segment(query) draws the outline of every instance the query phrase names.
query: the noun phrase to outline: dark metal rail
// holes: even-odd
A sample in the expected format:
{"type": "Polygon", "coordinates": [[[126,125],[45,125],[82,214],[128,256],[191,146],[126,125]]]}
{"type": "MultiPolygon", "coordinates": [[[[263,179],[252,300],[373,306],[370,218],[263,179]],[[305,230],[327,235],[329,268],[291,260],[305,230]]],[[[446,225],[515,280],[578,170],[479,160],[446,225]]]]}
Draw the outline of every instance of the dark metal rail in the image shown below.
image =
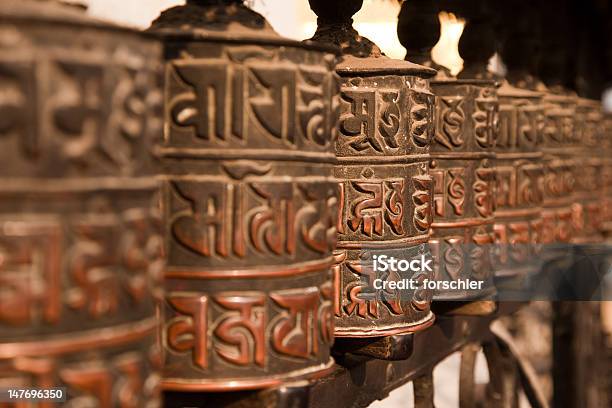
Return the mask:
{"type": "MultiPolygon", "coordinates": [[[[491,341],[495,336],[490,329],[491,323],[499,316],[510,314],[521,305],[517,303],[501,305],[499,309],[493,316],[440,316],[432,327],[414,334],[394,337],[386,341],[386,345],[394,344],[386,349],[391,354],[399,348],[402,352],[409,350],[405,359],[397,361],[382,360],[348,353],[341,356],[336,356],[336,363],[332,372],[324,377],[311,382],[287,384],[277,389],[253,392],[201,393],[165,393],[165,407],[242,407],[313,408],[366,407],[374,401],[384,399],[393,390],[411,381],[426,379],[436,365],[448,356],[469,344],[491,341]]],[[[372,348],[376,340],[372,340],[363,346],[372,348]]],[[[380,350],[386,348],[379,341],[380,350]]]]}

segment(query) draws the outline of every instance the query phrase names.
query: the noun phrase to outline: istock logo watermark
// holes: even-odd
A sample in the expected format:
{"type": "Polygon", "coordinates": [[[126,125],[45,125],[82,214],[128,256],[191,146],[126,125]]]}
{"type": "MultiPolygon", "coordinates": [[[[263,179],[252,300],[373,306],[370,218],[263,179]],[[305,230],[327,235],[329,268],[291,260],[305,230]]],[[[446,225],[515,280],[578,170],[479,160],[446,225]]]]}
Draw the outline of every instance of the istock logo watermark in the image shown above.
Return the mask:
{"type": "Polygon", "coordinates": [[[448,275],[444,262],[440,262],[429,250],[428,246],[424,245],[417,248],[406,248],[380,251],[376,253],[365,251],[360,256],[360,270],[359,274],[362,281],[359,297],[363,299],[383,298],[388,299],[393,297],[406,301],[411,300],[416,296],[421,296],[425,293],[435,298],[438,293],[451,294],[453,298],[470,297],[470,291],[481,291],[488,281],[481,279],[477,279],[469,273],[452,275],[448,275]]]}
{"type": "Polygon", "coordinates": [[[373,255],[373,270],[376,272],[397,271],[404,272],[433,272],[431,264],[433,259],[426,259],[425,255],[421,254],[419,259],[405,260],[407,259],[399,259],[399,260],[392,256],[382,255],[373,255]]]}

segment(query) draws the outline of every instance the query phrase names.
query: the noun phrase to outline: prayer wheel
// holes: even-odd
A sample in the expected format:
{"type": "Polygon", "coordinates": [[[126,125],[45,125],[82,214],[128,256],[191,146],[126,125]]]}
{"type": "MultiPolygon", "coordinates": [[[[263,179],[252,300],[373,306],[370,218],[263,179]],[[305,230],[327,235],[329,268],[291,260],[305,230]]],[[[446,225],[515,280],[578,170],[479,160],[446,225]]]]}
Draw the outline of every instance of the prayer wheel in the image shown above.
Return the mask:
{"type": "Polygon", "coordinates": [[[520,289],[524,280],[538,273],[541,266],[539,261],[542,221],[541,217],[543,196],[541,190],[543,179],[542,153],[539,149],[543,119],[543,107],[541,103],[542,94],[524,89],[515,88],[506,81],[498,91],[500,103],[500,132],[496,143],[497,163],[496,185],[495,240],[494,262],[496,287],[500,289],[509,281],[510,285],[507,289],[520,289]]]}
{"type": "Polygon", "coordinates": [[[495,184],[495,154],[494,149],[498,126],[498,108],[497,85],[495,81],[484,79],[451,79],[432,81],[432,90],[437,97],[436,112],[436,131],[431,150],[430,172],[435,182],[433,232],[430,245],[433,256],[437,280],[453,281],[470,279],[483,282],[478,290],[461,290],[440,291],[435,295],[434,300],[470,300],[490,297],[494,291],[490,253],[494,239],[494,219],[495,199],[493,195],[495,184]]]}
{"type": "MultiPolygon", "coordinates": [[[[435,134],[430,151],[429,173],[434,180],[432,234],[429,243],[433,258],[435,280],[450,284],[468,280],[477,281],[479,289],[464,289],[436,290],[434,300],[466,300],[481,299],[494,294],[490,253],[494,239],[493,230],[495,171],[495,155],[494,148],[498,123],[498,109],[497,86],[495,81],[475,74],[476,69],[470,69],[466,79],[455,79],[449,71],[431,61],[431,51],[437,41],[439,34],[438,12],[449,6],[437,0],[413,0],[403,2],[398,21],[398,37],[408,52],[405,59],[417,58],[420,63],[439,69],[438,74],[430,83],[436,98],[434,117],[435,121],[435,134]]],[[[470,33],[467,48],[483,49],[479,44],[481,36],[470,33]]],[[[466,62],[467,67],[479,66],[481,54],[472,52],[466,62]]]]}
{"type": "Polygon", "coordinates": [[[435,74],[435,70],[408,62],[385,57],[374,43],[359,35],[352,25],[352,17],[361,7],[363,1],[341,0],[310,0],[311,7],[318,16],[318,28],[312,40],[339,46],[343,56],[335,70],[341,78],[340,116],[335,150],[338,163],[334,172],[340,183],[340,212],[338,222],[338,241],[334,269],[336,286],[335,337],[375,337],[412,332],[428,326],[434,321],[430,306],[432,291],[422,287],[425,279],[433,280],[431,271],[376,270],[373,264],[374,257],[392,257],[399,261],[409,261],[429,255],[426,246],[430,234],[432,189],[433,185],[427,166],[430,142],[433,135],[433,114],[434,100],[427,79],[435,74]],[[376,278],[386,282],[410,279],[415,283],[415,290],[375,287],[376,278]]]}
{"type": "MultiPolygon", "coordinates": [[[[160,401],[158,390],[161,356],[158,340],[158,317],[163,261],[156,177],[157,167],[150,150],[161,133],[161,123],[156,116],[161,104],[161,91],[158,80],[162,52],[157,43],[139,33],[90,19],[80,10],[50,1],[8,0],[0,2],[0,161],[0,317],[0,388],[41,389],[63,388],[61,399],[66,406],[157,406],[160,401]]],[[[49,406],[52,402],[40,401],[34,406],[49,406]]],[[[32,406],[22,400],[14,406],[32,406]]]]}
{"type": "Polygon", "coordinates": [[[578,244],[598,244],[603,240],[602,227],[606,191],[604,183],[604,162],[606,158],[606,146],[604,138],[603,119],[600,102],[584,98],[577,98],[575,121],[574,144],[577,154],[574,169],[575,191],[574,197],[575,205],[580,205],[582,209],[581,213],[576,212],[576,216],[580,216],[575,223],[578,233],[572,241],[578,244]]]}
{"type": "MultiPolygon", "coordinates": [[[[558,2],[558,13],[549,13],[552,1],[539,1],[533,4],[540,21],[541,33],[539,39],[539,49],[547,51],[538,61],[537,73],[542,83],[539,87],[546,93],[543,99],[545,119],[542,146],[544,165],[544,179],[543,226],[542,233],[543,251],[542,255],[544,262],[553,261],[552,265],[573,262],[572,247],[570,241],[578,239],[583,235],[583,207],[581,202],[577,201],[575,176],[580,167],[580,160],[579,156],[580,144],[576,137],[576,96],[569,88],[572,66],[575,62],[575,57],[571,52],[572,30],[567,28],[572,25],[571,14],[567,2],[558,2]]],[[[555,266],[552,270],[562,270],[555,266]]]]}
{"type": "Polygon", "coordinates": [[[499,130],[499,114],[498,83],[487,70],[488,61],[495,49],[492,14],[488,3],[469,0],[448,3],[449,8],[467,21],[459,42],[459,51],[464,61],[464,66],[457,79],[446,79],[432,82],[432,88],[437,97],[436,116],[436,134],[432,147],[430,169],[435,182],[433,236],[430,242],[437,268],[437,279],[453,281],[470,279],[482,282],[477,290],[456,291],[439,291],[434,300],[472,300],[490,298],[495,294],[491,253],[494,242],[494,221],[496,201],[494,195],[496,184],[496,155],[495,148],[499,130]]]}
{"type": "Polygon", "coordinates": [[[236,0],[195,0],[163,12],[149,30],[164,40],[165,53],[164,137],[157,150],[164,165],[163,208],[168,265],[165,271],[165,319],[162,335],[166,355],[162,386],[167,391],[217,391],[277,386],[286,381],[316,377],[331,367],[330,347],[333,340],[333,309],[332,252],[335,246],[339,188],[333,177],[333,130],[336,124],[337,78],[334,72],[336,48],[305,42],[295,42],[278,36],[263,17],[236,0]]]}

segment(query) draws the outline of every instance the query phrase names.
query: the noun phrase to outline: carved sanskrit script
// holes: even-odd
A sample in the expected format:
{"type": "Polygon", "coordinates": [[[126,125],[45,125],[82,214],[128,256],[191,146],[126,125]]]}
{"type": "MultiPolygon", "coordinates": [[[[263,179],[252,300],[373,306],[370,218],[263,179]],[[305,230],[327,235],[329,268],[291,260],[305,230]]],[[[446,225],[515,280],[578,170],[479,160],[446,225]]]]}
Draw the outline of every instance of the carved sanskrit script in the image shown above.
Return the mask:
{"type": "Polygon", "coordinates": [[[335,225],[337,202],[332,189],[322,189],[315,183],[298,182],[292,183],[259,182],[245,183],[210,183],[186,181],[176,181],[172,183],[173,199],[188,204],[188,209],[177,213],[172,217],[171,230],[176,241],[196,254],[207,257],[215,256],[224,258],[233,256],[243,258],[250,253],[267,254],[277,256],[295,254],[299,245],[311,252],[324,254],[331,250],[335,241],[335,225]]]}
{"type": "Polygon", "coordinates": [[[494,156],[493,149],[497,138],[499,107],[496,87],[493,81],[457,80],[432,81],[432,89],[437,96],[436,109],[437,127],[431,151],[430,174],[434,181],[433,211],[434,215],[432,237],[429,241],[434,260],[436,278],[442,280],[456,280],[465,278],[468,273],[488,280],[486,287],[465,293],[439,289],[434,299],[444,300],[478,298],[492,291],[489,278],[492,272],[487,263],[489,255],[487,245],[492,236],[495,193],[495,169],[490,161],[494,156]]]}
{"type": "Polygon", "coordinates": [[[330,344],[333,325],[330,287],[326,284],[320,287],[312,287],[272,291],[268,295],[263,292],[219,292],[212,296],[186,292],[182,293],[177,292],[167,297],[170,313],[165,328],[166,346],[175,353],[190,353],[192,364],[199,370],[209,369],[211,359],[220,359],[231,365],[242,367],[252,366],[264,370],[267,366],[270,348],[283,356],[304,359],[318,356],[320,346],[330,344]],[[206,336],[210,327],[212,337],[206,336]]]}
{"type": "Polygon", "coordinates": [[[28,158],[43,154],[48,161],[50,151],[56,151],[58,155],[54,160],[64,159],[75,165],[113,169],[124,175],[133,173],[143,151],[139,151],[146,135],[151,134],[152,128],[146,117],[156,107],[152,82],[153,75],[151,71],[141,70],[127,66],[114,67],[117,76],[121,78],[115,86],[106,86],[111,69],[98,62],[76,62],[59,59],[50,61],[5,61],[0,59],[0,141],[13,137],[17,140],[21,150],[28,158]],[[46,88],[45,83],[46,77],[39,73],[48,70],[56,74],[58,86],[46,88]],[[40,99],[45,99],[45,108],[51,113],[40,118],[40,99]],[[54,139],[41,134],[41,130],[47,127],[53,131],[54,139]],[[112,111],[109,110],[108,101],[113,101],[112,111]]]}
{"type": "Polygon", "coordinates": [[[436,217],[446,217],[448,204],[455,216],[462,216],[464,213],[464,209],[466,193],[465,178],[465,170],[462,168],[452,168],[444,170],[432,170],[431,173],[435,182],[434,195],[434,208],[436,217]]]}
{"type": "Polygon", "coordinates": [[[482,87],[479,92],[479,96],[475,100],[475,111],[472,117],[474,124],[474,136],[476,141],[481,148],[490,148],[494,146],[499,129],[499,105],[497,101],[496,92],[493,88],[486,87],[482,87]]]}
{"type": "Polygon", "coordinates": [[[347,272],[350,272],[350,282],[346,283],[344,298],[342,299],[343,309],[347,316],[355,315],[361,318],[379,318],[381,315],[380,307],[384,307],[390,315],[401,315],[403,311],[399,290],[385,289],[376,293],[366,293],[372,290],[375,279],[390,280],[390,272],[382,273],[374,271],[369,267],[363,265],[359,262],[346,262],[347,272]],[[356,280],[353,278],[360,278],[356,280]]]}
{"type": "Polygon", "coordinates": [[[414,213],[414,224],[417,230],[423,232],[428,232],[432,222],[433,215],[431,198],[433,193],[434,185],[434,180],[430,175],[423,174],[412,177],[415,192],[412,195],[415,206],[414,213]]]}
{"type": "Polygon", "coordinates": [[[463,145],[464,141],[463,129],[466,116],[462,105],[464,100],[462,96],[450,96],[446,97],[440,97],[440,109],[438,128],[435,138],[436,142],[440,144],[449,150],[453,150],[455,147],[459,147],[463,145]]]}
{"type": "MultiPolygon", "coordinates": [[[[161,352],[158,340],[161,277],[165,265],[157,199],[156,165],[150,147],[161,134],[160,44],[137,33],[88,20],[86,15],[69,17],[57,1],[40,6],[21,0],[13,6],[0,3],[0,32],[10,31],[13,40],[0,42],[0,196],[0,386],[43,389],[64,388],[65,406],[138,407],[159,405],[161,352]]],[[[47,408],[54,404],[42,400],[35,402],[0,402],[0,406],[47,408]]]]}
{"type": "MultiPolygon", "coordinates": [[[[23,388],[45,388],[66,387],[70,397],[69,404],[85,401],[100,406],[113,406],[113,401],[120,407],[131,407],[144,406],[146,402],[159,397],[159,392],[157,374],[151,374],[152,369],[159,370],[161,358],[158,347],[146,341],[129,346],[127,350],[119,354],[92,357],[85,354],[80,355],[78,362],[59,362],[56,356],[49,356],[33,358],[24,357],[4,363],[0,363],[0,371],[9,370],[11,377],[0,377],[6,383],[23,388]]],[[[40,402],[37,406],[44,407],[56,405],[50,403],[40,402]]],[[[103,352],[98,349],[97,353],[103,352]]]]}
{"type": "Polygon", "coordinates": [[[61,259],[60,255],[61,247],[60,240],[62,235],[61,224],[57,222],[36,225],[28,223],[12,223],[6,226],[0,237],[0,288],[0,323],[16,326],[25,326],[34,323],[37,315],[46,323],[56,323],[60,318],[62,306],[61,301],[61,259]]]}
{"type": "Polygon", "coordinates": [[[16,327],[37,324],[69,324],[68,320],[75,317],[67,311],[81,313],[94,321],[107,317],[118,315],[120,300],[125,296],[137,306],[151,299],[150,286],[161,265],[161,240],[155,232],[156,228],[144,209],[132,209],[119,216],[111,214],[86,221],[75,221],[67,228],[58,222],[46,222],[14,221],[7,223],[0,237],[0,279],[3,289],[0,293],[0,323],[16,327]],[[69,231],[74,240],[65,235],[65,231],[69,231]]]}
{"type": "Polygon", "coordinates": [[[500,106],[499,127],[499,135],[495,144],[499,151],[511,151],[517,149],[533,149],[540,141],[538,138],[542,131],[544,120],[542,112],[540,108],[529,100],[519,100],[500,106]]]}
{"type": "Polygon", "coordinates": [[[341,95],[344,108],[339,120],[339,126],[340,135],[339,146],[348,146],[351,150],[345,151],[340,147],[341,156],[364,153],[375,154],[397,154],[401,151],[406,150],[409,146],[403,138],[403,134],[410,133],[412,142],[416,148],[424,148],[429,144],[433,132],[432,122],[433,114],[432,95],[427,93],[408,90],[383,87],[376,87],[375,82],[370,85],[359,87],[343,87],[341,95]],[[409,118],[409,125],[406,129],[402,119],[402,113],[400,109],[407,102],[411,109],[406,113],[409,118]]]}
{"type": "Polygon", "coordinates": [[[268,64],[269,59],[275,58],[275,53],[256,47],[226,48],[226,58],[210,59],[177,60],[168,65],[167,79],[172,93],[166,113],[168,121],[171,125],[166,136],[169,143],[179,145],[197,141],[219,146],[236,145],[243,146],[260,145],[263,140],[258,139],[256,133],[262,130],[265,137],[274,146],[329,146],[335,121],[332,108],[336,84],[330,71],[321,66],[301,65],[288,61],[275,65],[268,64]],[[196,138],[189,140],[182,137],[185,130],[196,138]]]}
{"type": "Polygon", "coordinates": [[[485,159],[475,171],[476,179],[473,185],[473,189],[475,193],[474,198],[476,208],[480,216],[485,218],[492,216],[495,208],[494,196],[493,194],[495,187],[495,170],[488,167],[489,165],[488,161],[485,159]]]}
{"type": "Polygon", "coordinates": [[[339,232],[344,233],[350,231],[359,233],[369,237],[381,237],[389,231],[395,235],[400,236],[404,234],[404,191],[405,187],[404,179],[353,181],[343,184],[341,190],[342,194],[341,202],[348,198],[349,205],[341,209],[343,213],[339,232]]]}
{"type": "Polygon", "coordinates": [[[357,152],[366,151],[370,149],[380,153],[390,149],[396,149],[400,146],[397,137],[400,126],[400,113],[398,105],[399,97],[399,90],[369,89],[353,90],[349,88],[343,88],[341,94],[344,101],[350,105],[350,109],[340,117],[339,128],[342,135],[348,139],[349,146],[357,152]],[[376,99],[380,98],[379,104],[376,99]]]}

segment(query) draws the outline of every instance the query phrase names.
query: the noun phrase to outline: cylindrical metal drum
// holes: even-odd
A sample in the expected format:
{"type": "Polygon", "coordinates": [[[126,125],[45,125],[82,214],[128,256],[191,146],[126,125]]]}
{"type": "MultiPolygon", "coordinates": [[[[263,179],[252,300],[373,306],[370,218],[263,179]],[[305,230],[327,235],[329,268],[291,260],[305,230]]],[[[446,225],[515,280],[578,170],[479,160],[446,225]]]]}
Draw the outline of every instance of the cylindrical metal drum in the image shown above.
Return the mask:
{"type": "Polygon", "coordinates": [[[428,326],[434,321],[430,308],[431,292],[420,287],[415,290],[375,287],[375,280],[392,281],[411,279],[416,285],[432,279],[432,273],[426,270],[417,272],[375,269],[372,260],[392,257],[399,261],[407,261],[427,255],[426,245],[430,235],[432,181],[427,169],[431,139],[433,135],[433,113],[434,99],[426,79],[436,73],[433,69],[383,56],[377,46],[357,33],[350,18],[361,6],[360,0],[349,5],[347,1],[330,2],[338,5],[345,20],[333,21],[334,14],[327,17],[329,2],[310,0],[311,7],[319,17],[319,26],[313,40],[337,45],[342,48],[343,58],[336,68],[342,83],[336,154],[338,161],[335,172],[340,184],[340,207],[335,272],[336,288],[335,337],[376,337],[411,332],[428,326]]]}
{"type": "Polygon", "coordinates": [[[574,199],[574,205],[580,205],[582,209],[581,213],[576,212],[576,216],[581,215],[574,224],[578,232],[572,236],[572,242],[579,244],[598,244],[604,239],[601,231],[605,197],[604,175],[605,145],[602,140],[603,128],[601,106],[600,102],[583,98],[577,98],[574,135],[574,144],[576,151],[574,173],[575,186],[574,199]]]}
{"type": "Polygon", "coordinates": [[[576,152],[570,149],[574,139],[574,129],[575,99],[569,96],[546,93],[543,100],[545,120],[544,124],[542,145],[544,172],[542,224],[542,243],[544,247],[543,258],[551,259],[567,255],[569,248],[568,244],[573,234],[579,231],[582,206],[574,201],[574,161],[576,152]]]}
{"type": "Polygon", "coordinates": [[[523,280],[540,271],[540,239],[542,224],[541,216],[543,195],[541,189],[543,181],[542,153],[539,149],[543,119],[542,94],[514,87],[505,82],[498,90],[500,109],[500,129],[495,149],[496,153],[496,178],[495,243],[493,260],[496,288],[509,290],[521,288],[523,280]]]}
{"type": "Polygon", "coordinates": [[[436,280],[450,282],[469,279],[482,282],[478,288],[462,290],[455,289],[438,291],[434,296],[434,300],[469,300],[483,298],[494,294],[490,253],[494,238],[493,231],[495,200],[493,194],[495,186],[495,141],[498,133],[499,111],[496,82],[489,80],[456,79],[432,81],[432,89],[436,97],[436,129],[431,151],[430,172],[435,182],[434,197],[433,234],[429,244],[433,255],[436,280]]]}
{"type": "Polygon", "coordinates": [[[149,150],[161,132],[161,123],[153,116],[160,106],[161,92],[158,82],[161,50],[156,43],[138,33],[92,20],[76,9],[51,2],[20,0],[5,0],[0,3],[0,203],[0,388],[65,388],[66,406],[158,406],[159,400],[158,386],[161,357],[157,334],[161,276],[163,264],[157,196],[156,167],[149,150]]]}
{"type": "Polygon", "coordinates": [[[336,119],[337,80],[334,71],[336,49],[279,38],[262,16],[235,0],[213,1],[200,0],[167,10],[153,23],[152,32],[164,38],[166,59],[165,82],[164,139],[158,149],[165,166],[163,200],[168,266],[165,273],[165,322],[162,335],[166,354],[162,387],[167,390],[204,391],[256,388],[278,385],[285,381],[319,375],[331,366],[330,347],[333,340],[333,316],[332,251],[335,247],[338,194],[337,184],[332,177],[334,158],[332,137],[336,119]]]}

